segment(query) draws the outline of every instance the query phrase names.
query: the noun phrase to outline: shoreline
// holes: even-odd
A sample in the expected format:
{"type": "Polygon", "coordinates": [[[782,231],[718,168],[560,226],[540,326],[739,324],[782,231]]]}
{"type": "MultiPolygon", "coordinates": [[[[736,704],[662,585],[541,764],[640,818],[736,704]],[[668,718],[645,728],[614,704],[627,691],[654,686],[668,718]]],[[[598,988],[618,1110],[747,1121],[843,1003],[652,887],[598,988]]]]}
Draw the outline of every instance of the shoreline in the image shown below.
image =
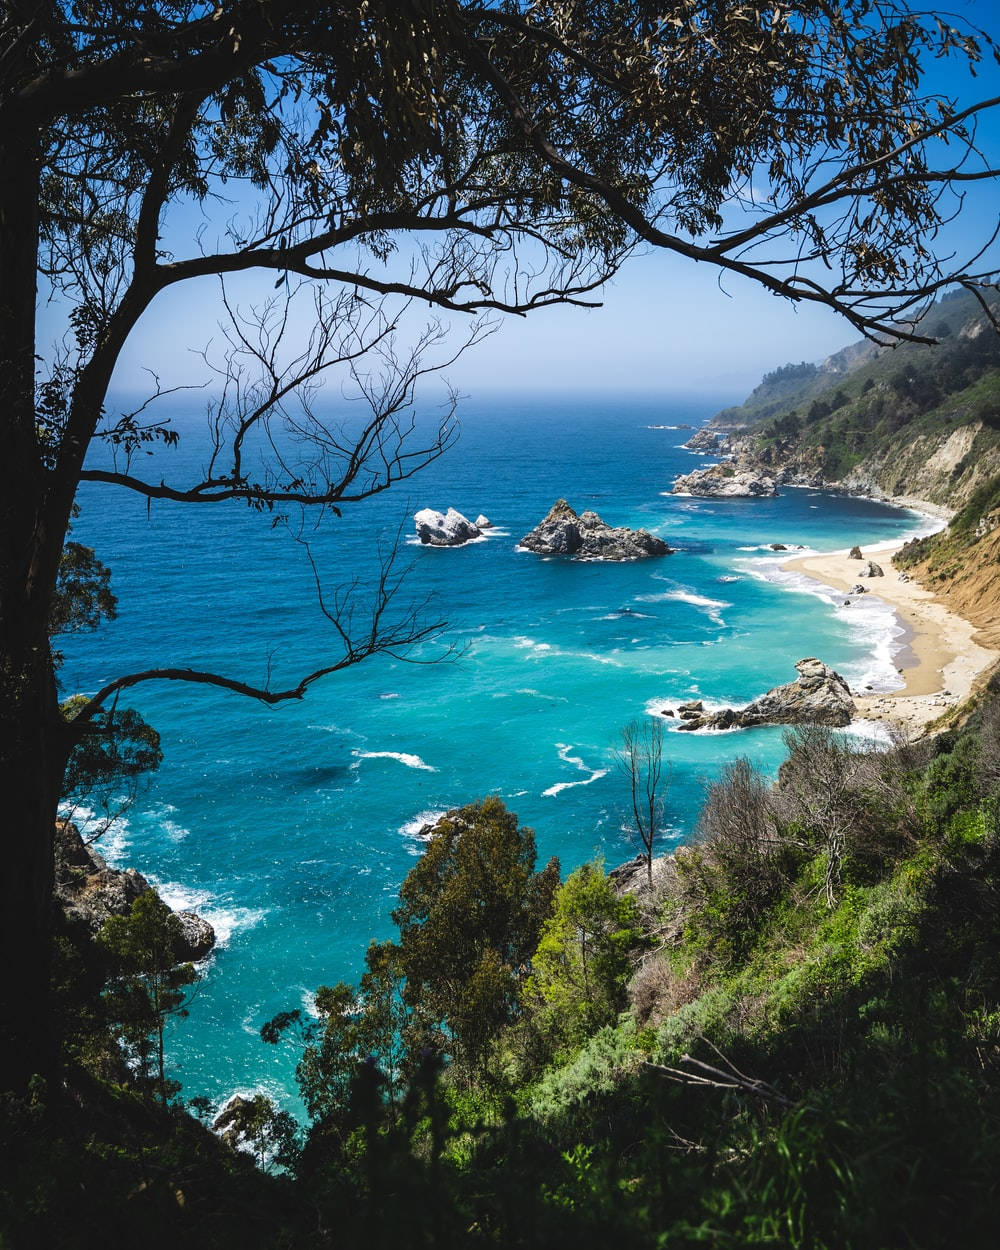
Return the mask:
{"type": "MultiPolygon", "coordinates": [[[[864,580],[869,593],[889,606],[907,633],[895,658],[903,687],[896,691],[854,695],[860,719],[900,725],[909,740],[920,736],[931,722],[969,697],[981,676],[1000,659],[1000,652],[974,641],[979,629],[936,598],[935,594],[911,579],[903,580],[890,560],[903,546],[901,539],[862,548],[864,560],[873,559],[882,567],[884,576],[864,580]]],[[[843,551],[789,558],[780,567],[808,577],[834,590],[847,592],[859,581],[858,571],[863,564],[843,551]]]]}

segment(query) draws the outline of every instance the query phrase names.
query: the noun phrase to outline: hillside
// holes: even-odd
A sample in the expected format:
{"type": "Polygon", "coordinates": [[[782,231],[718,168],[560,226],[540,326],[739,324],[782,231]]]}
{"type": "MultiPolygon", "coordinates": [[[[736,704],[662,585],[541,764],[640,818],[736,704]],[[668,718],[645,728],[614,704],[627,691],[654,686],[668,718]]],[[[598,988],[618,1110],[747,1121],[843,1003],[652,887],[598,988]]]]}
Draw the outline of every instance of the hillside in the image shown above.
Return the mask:
{"type": "Polygon", "coordinates": [[[708,424],[709,430],[745,432],[744,449],[770,467],[787,466],[793,476],[820,477],[830,484],[877,496],[918,498],[953,510],[963,506],[1000,471],[1000,340],[975,297],[965,291],[946,296],[930,310],[919,328],[939,340],[935,345],[902,344],[892,349],[861,341],[820,365],[789,365],[768,375],[742,406],[720,411],[708,424]]]}

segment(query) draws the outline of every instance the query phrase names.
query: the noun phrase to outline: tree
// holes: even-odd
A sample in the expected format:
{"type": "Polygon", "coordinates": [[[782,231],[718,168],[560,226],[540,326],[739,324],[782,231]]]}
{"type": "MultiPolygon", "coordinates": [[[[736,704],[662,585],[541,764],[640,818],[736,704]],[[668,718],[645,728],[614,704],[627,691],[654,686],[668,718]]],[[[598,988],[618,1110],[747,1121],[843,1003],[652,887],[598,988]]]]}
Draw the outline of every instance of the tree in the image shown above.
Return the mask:
{"type": "MultiPolygon", "coordinates": [[[[330,1125],[347,1110],[350,1090],[361,1064],[370,1063],[380,1071],[391,1120],[395,1113],[406,1071],[406,1041],[409,1016],[402,998],[402,978],[398,950],[392,942],[370,943],[365,958],[366,970],[357,989],[343,982],[317,990],[316,1003],[320,1024],[307,1026],[304,1033],[307,1044],[297,1069],[297,1080],[310,1116],[330,1125]]],[[[301,1022],[301,1013],[297,1010],[280,1015],[263,1027],[263,1040],[274,1043],[290,1025],[301,1022]]]]}
{"type": "Polygon", "coordinates": [[[263,1171],[270,1171],[273,1167],[290,1168],[297,1162],[300,1152],[298,1141],[298,1125],[291,1113],[279,1109],[266,1094],[259,1093],[247,1098],[237,1094],[226,1104],[214,1119],[212,1126],[233,1148],[245,1150],[252,1155],[258,1168],[263,1171]]]}
{"type": "Polygon", "coordinates": [[[425,852],[403,882],[393,920],[399,927],[399,966],[405,978],[404,999],[415,1015],[410,1030],[416,1040],[423,1036],[437,1048],[473,1070],[480,1069],[494,1037],[515,1017],[523,985],[559,880],[558,860],[551,859],[542,872],[535,872],[536,849],[533,830],[522,828],[498,798],[490,797],[450,813],[436,824],[425,852]]]}
{"type": "Polygon", "coordinates": [[[179,962],[176,954],[183,936],[179,920],[154,891],[147,891],[134,900],[129,916],[113,916],[104,923],[98,937],[112,959],[112,975],[106,995],[110,1017],[116,1023],[126,1054],[134,1063],[143,1079],[153,1082],[164,1109],[178,1086],[166,1078],[164,1037],[167,1022],[171,1017],[184,1018],[187,1014],[185,988],[199,981],[199,977],[192,964],[179,962]]]}
{"type": "Polygon", "coordinates": [[[652,865],[654,845],[664,823],[664,795],[669,777],[664,775],[663,754],[663,721],[647,717],[627,723],[622,732],[622,746],[616,754],[619,769],[627,777],[630,787],[632,812],[635,831],[643,848],[646,861],[648,886],[652,889],[652,865]]]}
{"type": "Polygon", "coordinates": [[[975,64],[988,40],[891,0],[794,0],[781,8],[678,0],[664,11],[641,0],[501,0],[223,0],[7,1],[0,10],[0,530],[0,790],[11,837],[0,905],[8,970],[0,1019],[0,1068],[17,1088],[49,1060],[46,995],[53,824],[67,758],[121,691],[151,679],[207,683],[272,704],[302,697],[314,681],[381,650],[396,651],[427,635],[408,613],[393,621],[396,576],[384,568],[364,617],[349,594],[328,604],[342,653],[283,690],[169,666],[117,677],[66,720],[59,712],[48,632],[67,527],[80,481],[96,481],[204,509],[232,499],[260,509],[303,507],[333,511],[386,489],[444,451],[454,435],[451,412],[428,434],[414,421],[414,386],[443,357],[442,326],[432,322],[407,348],[396,335],[409,305],[450,314],[521,313],[556,303],[586,303],[636,246],[655,246],[759,282],[776,295],[835,308],[863,333],[920,338],[912,317],[947,282],[984,280],[978,245],[967,258],[937,259],[934,239],[969,181],[994,175],[975,147],[975,119],[996,100],[961,109],[922,90],[920,61],[948,53],[975,64]],[[123,348],[148,309],[170,288],[253,271],[270,273],[275,293],[257,312],[241,309],[222,287],[223,350],[204,359],[218,381],[210,406],[214,445],[202,480],[146,480],[136,456],[152,441],[172,445],[178,436],[152,407],[164,387],[129,412],[113,411],[108,389],[123,348]],[[324,422],[315,394],[340,368],[366,414],[347,429],[324,422]],[[64,317],[52,351],[37,342],[36,298],[64,317]],[[310,300],[312,332],[290,335],[291,309],[310,300]],[[110,467],[87,460],[101,442],[114,454],[110,467]]]}
{"type": "Polygon", "coordinates": [[[552,914],[546,921],[532,961],[532,974],[524,995],[534,1009],[532,1024],[543,1034],[549,1050],[579,1043],[613,1020],[625,1005],[625,987],[632,968],[632,954],[644,941],[637,902],[632,895],[617,895],[599,862],[585,864],[571,874],[556,894],[552,914]]]}

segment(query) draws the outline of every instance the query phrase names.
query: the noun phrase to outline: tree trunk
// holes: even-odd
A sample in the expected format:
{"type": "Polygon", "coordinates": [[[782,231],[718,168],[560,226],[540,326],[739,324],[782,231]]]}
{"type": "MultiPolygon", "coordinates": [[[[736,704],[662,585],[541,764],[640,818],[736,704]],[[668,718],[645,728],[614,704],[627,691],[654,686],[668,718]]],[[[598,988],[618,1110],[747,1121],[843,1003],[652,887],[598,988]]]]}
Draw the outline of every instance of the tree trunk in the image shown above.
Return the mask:
{"type": "Polygon", "coordinates": [[[46,481],[34,410],[36,264],[38,232],[39,147],[36,134],[6,114],[0,121],[0,398],[0,800],[3,867],[0,873],[0,949],[3,959],[0,995],[0,1086],[24,1090],[32,1073],[48,1070],[52,1057],[49,1002],[50,918],[53,878],[53,833],[64,748],[46,630],[54,577],[43,520],[46,481]]]}

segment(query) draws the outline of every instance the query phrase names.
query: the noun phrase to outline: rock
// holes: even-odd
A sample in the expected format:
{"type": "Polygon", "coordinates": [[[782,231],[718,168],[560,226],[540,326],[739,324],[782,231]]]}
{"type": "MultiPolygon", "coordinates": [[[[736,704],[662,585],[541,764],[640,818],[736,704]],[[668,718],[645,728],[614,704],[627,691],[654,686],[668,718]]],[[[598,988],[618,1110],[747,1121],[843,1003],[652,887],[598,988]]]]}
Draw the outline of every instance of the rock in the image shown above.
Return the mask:
{"type": "Polygon", "coordinates": [[[773,478],[750,468],[735,469],[731,464],[726,463],[695,470],[677,478],[672,489],[672,493],[688,494],[700,497],[721,498],[760,497],[775,497],[778,493],[773,478]]]}
{"type": "Polygon", "coordinates": [[[855,545],[850,549],[849,558],[859,560],[863,559],[863,555],[859,546],[855,545]]]}
{"type": "Polygon", "coordinates": [[[661,710],[661,715],[672,718],[676,715],[673,710],[666,708],[661,710]]]}
{"type": "Polygon", "coordinates": [[[482,535],[479,527],[471,522],[462,514],[450,507],[445,515],[430,508],[419,511],[414,516],[416,531],[421,543],[436,546],[458,546],[482,535]]]}
{"type": "Polygon", "coordinates": [[[726,729],[735,727],[746,728],[769,724],[820,724],[842,726],[849,724],[856,714],[856,709],[847,684],[841,676],[818,659],[811,657],[797,661],[798,679],[794,682],[774,688],[741,710],[728,708],[715,713],[690,716],[678,729],[691,730],[699,728],[726,729]]]}
{"type": "Polygon", "coordinates": [[[485,515],[480,514],[474,523],[475,527],[482,530],[493,528],[493,523],[485,515]]]}
{"type": "Polygon", "coordinates": [[[682,445],[685,449],[696,452],[716,452],[720,450],[721,439],[719,434],[709,429],[704,428],[699,430],[682,445]]]}
{"type": "Polygon", "coordinates": [[[863,594],[867,593],[867,589],[864,585],[856,584],[851,587],[849,594],[863,594]]]}
{"type": "Polygon", "coordinates": [[[703,700],[693,700],[686,703],[679,705],[678,711],[682,714],[686,712],[692,712],[699,713],[704,710],[703,700]]]}
{"type": "Polygon", "coordinates": [[[520,545],[534,553],[575,556],[579,558],[623,561],[670,554],[671,550],[665,542],[646,531],[608,526],[595,512],[587,510],[578,515],[564,499],[559,498],[539,525],[521,539],[520,545]]]}
{"type": "Polygon", "coordinates": [[[769,548],[773,551],[784,551],[788,549],[786,545],[779,543],[771,543],[769,548]]]}
{"type": "Polygon", "coordinates": [[[884,576],[882,568],[875,562],[869,560],[859,572],[858,577],[879,577],[884,576]]]}
{"type": "MultiPolygon", "coordinates": [[[[111,868],[97,851],[84,843],[76,827],[69,821],[58,821],[55,830],[55,898],[69,921],[83,925],[94,937],[109,918],[129,914],[133,901],[153,888],[136,869],[118,870],[111,868]]],[[[178,962],[201,960],[215,945],[215,932],[208,922],[191,912],[176,913],[180,919],[182,935],[176,950],[178,962]]]]}
{"type": "Polygon", "coordinates": [[[214,929],[210,923],[192,911],[175,912],[180,922],[182,934],[179,948],[181,952],[178,957],[182,962],[194,962],[204,958],[214,947],[216,939],[214,929]]]}
{"type": "MultiPolygon", "coordinates": [[[[607,880],[619,897],[628,894],[634,895],[640,903],[646,901],[649,891],[649,870],[645,854],[639,854],[635,858],[608,870],[607,880]]],[[[671,870],[672,856],[666,855],[660,856],[654,855],[652,861],[652,870],[653,890],[655,894],[662,878],[671,870]]]]}

